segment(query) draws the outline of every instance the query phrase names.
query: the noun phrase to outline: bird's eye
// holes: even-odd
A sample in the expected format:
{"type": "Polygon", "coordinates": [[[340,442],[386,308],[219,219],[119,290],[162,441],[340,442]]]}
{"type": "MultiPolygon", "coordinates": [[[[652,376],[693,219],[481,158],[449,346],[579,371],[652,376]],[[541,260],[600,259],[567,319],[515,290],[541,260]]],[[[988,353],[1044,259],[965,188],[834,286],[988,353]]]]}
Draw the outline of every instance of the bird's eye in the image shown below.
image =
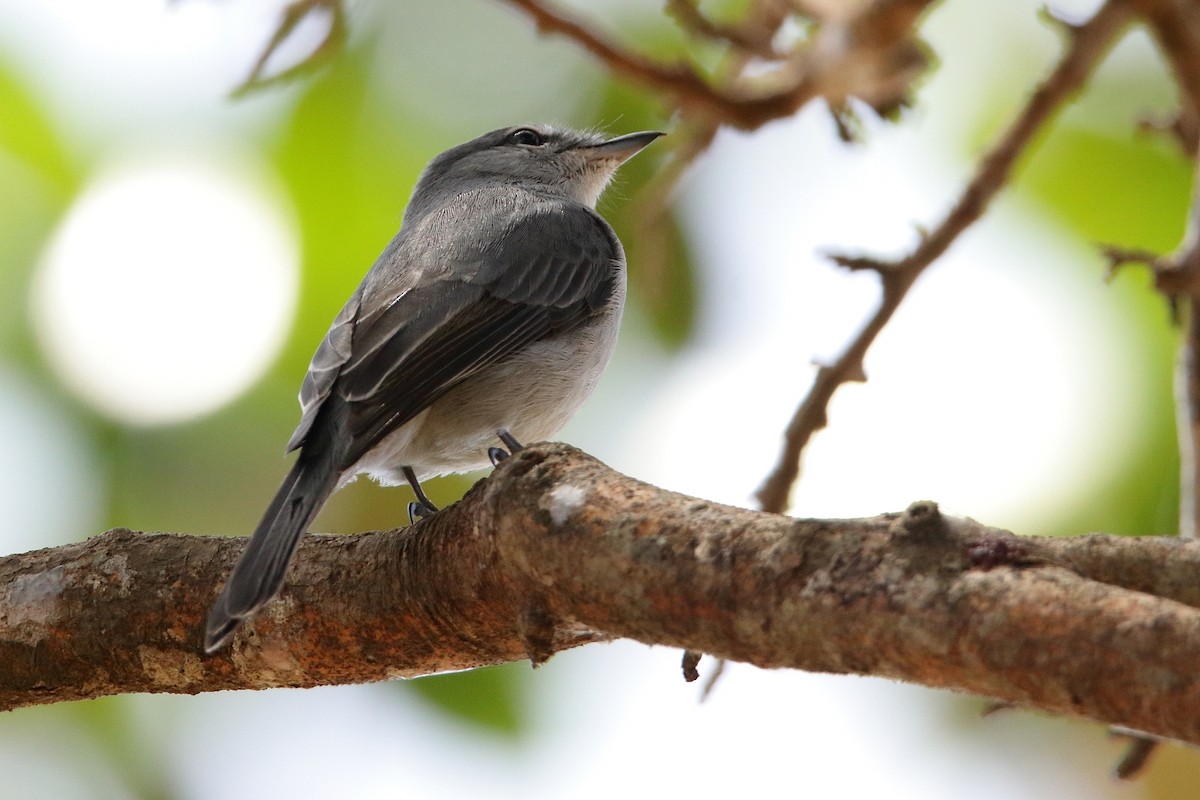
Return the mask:
{"type": "Polygon", "coordinates": [[[511,144],[534,146],[539,146],[545,144],[546,139],[543,135],[533,129],[523,128],[515,131],[509,135],[508,140],[511,144]]]}

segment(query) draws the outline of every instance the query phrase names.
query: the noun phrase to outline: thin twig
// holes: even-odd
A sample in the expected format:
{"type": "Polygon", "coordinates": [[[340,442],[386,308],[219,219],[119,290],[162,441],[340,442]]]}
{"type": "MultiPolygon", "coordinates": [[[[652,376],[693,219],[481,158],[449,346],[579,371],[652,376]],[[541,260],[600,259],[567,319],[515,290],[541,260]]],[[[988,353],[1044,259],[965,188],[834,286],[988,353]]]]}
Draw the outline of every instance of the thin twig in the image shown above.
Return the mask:
{"type": "Polygon", "coordinates": [[[1160,738],[1150,736],[1113,727],[1110,730],[1113,735],[1128,739],[1127,747],[1113,770],[1114,776],[1121,780],[1132,780],[1141,776],[1148,764],[1150,758],[1162,742],[1160,738]]]}
{"type": "Polygon", "coordinates": [[[336,55],[345,43],[348,33],[344,7],[341,0],[296,0],[285,8],[281,22],[244,81],[232,91],[232,96],[237,97],[272,86],[287,82],[313,71],[336,55]],[[306,17],[323,11],[329,15],[329,25],[320,42],[304,57],[289,67],[273,75],[265,75],[267,63],[306,17]]]}
{"type": "Polygon", "coordinates": [[[1200,153],[1196,153],[1193,190],[1186,233],[1180,245],[1170,255],[1160,255],[1151,251],[1107,246],[1101,249],[1109,264],[1109,276],[1128,264],[1144,264],[1152,273],[1156,288],[1167,301],[1173,323],[1183,322],[1183,336],[1175,366],[1175,398],[1177,437],[1180,456],[1180,498],[1178,533],[1183,538],[1195,538],[1200,532],[1200,467],[1196,462],[1200,451],[1200,153]]]}
{"type": "Polygon", "coordinates": [[[872,269],[880,274],[883,294],[878,308],[835,362],[818,370],[814,384],[798,408],[785,433],[784,449],[777,464],[756,495],[762,510],[779,513],[786,509],[791,488],[799,477],[800,456],[812,435],[825,426],[828,405],[839,385],[863,378],[865,354],[902,302],[914,282],[932,262],[942,255],[965,229],[981,217],[991,200],[1004,187],[1016,162],[1041,126],[1082,86],[1130,18],[1130,11],[1122,0],[1108,0],[1089,21],[1071,30],[1067,51],[1051,74],[1032,96],[1015,122],[978,166],[975,174],[946,218],[924,238],[909,256],[892,262],[857,257],[833,256],[835,261],[849,268],[872,269]]]}
{"type": "MultiPolygon", "coordinates": [[[[665,0],[664,11],[675,19],[679,25],[694,35],[731,45],[737,49],[763,58],[772,59],[779,57],[772,44],[776,29],[759,27],[749,18],[741,24],[723,24],[712,21],[701,12],[695,0],[665,0]]],[[[771,4],[783,7],[780,3],[771,4]]]]}
{"type": "MultiPolygon", "coordinates": [[[[1197,466],[1197,455],[1200,451],[1200,299],[1193,295],[1184,300],[1186,323],[1176,367],[1176,410],[1180,463],[1180,484],[1179,535],[1185,538],[1196,538],[1200,527],[1200,503],[1196,502],[1200,494],[1200,470],[1197,466]]],[[[1198,255],[1194,247],[1190,253],[1193,259],[1198,255]]],[[[1194,259],[1190,264],[1193,269],[1199,266],[1194,259]]]]}
{"type": "MultiPolygon", "coordinates": [[[[1185,538],[1195,538],[1200,532],[1200,469],[1196,461],[1200,452],[1200,152],[1194,152],[1195,165],[1190,210],[1185,236],[1172,260],[1174,277],[1182,276],[1185,289],[1183,303],[1187,319],[1176,370],[1176,412],[1180,458],[1180,502],[1179,535],[1185,538]]],[[[1200,19],[1194,8],[1178,8],[1174,3],[1160,2],[1157,6],[1176,9],[1182,19],[1167,18],[1170,27],[1177,26],[1183,30],[1159,30],[1152,15],[1150,20],[1174,70],[1180,90],[1182,108],[1190,110],[1193,119],[1200,110],[1200,76],[1194,73],[1200,66],[1196,52],[1200,39],[1197,29],[1200,19]],[[1189,56],[1181,54],[1176,46],[1180,39],[1186,39],[1186,44],[1191,46],[1189,56]]]]}
{"type": "MultiPolygon", "coordinates": [[[[639,251],[638,268],[633,275],[640,293],[652,307],[658,306],[668,294],[670,247],[668,219],[671,197],[680,180],[694,161],[707,150],[721,127],[721,119],[710,115],[692,114],[672,132],[672,147],[668,161],[640,191],[631,214],[636,223],[635,236],[639,251]]],[[[774,0],[762,0],[749,10],[743,24],[771,38],[781,29],[789,15],[787,9],[774,0]]],[[[733,49],[725,55],[714,72],[714,80],[725,85],[737,82],[753,59],[752,54],[740,49],[733,49]]]]}
{"type": "MultiPolygon", "coordinates": [[[[561,34],[571,39],[607,66],[614,74],[676,97],[681,105],[699,109],[729,121],[739,121],[743,127],[756,127],[769,119],[790,114],[792,109],[780,110],[778,96],[751,98],[729,94],[711,85],[690,66],[680,63],[667,64],[650,60],[603,37],[581,19],[565,11],[536,0],[506,0],[509,4],[525,12],[541,31],[561,34]]],[[[812,96],[811,91],[803,91],[797,86],[797,93],[803,96],[796,109],[812,96]]]]}
{"type": "Polygon", "coordinates": [[[708,79],[687,63],[661,63],[621,46],[594,30],[586,21],[544,0],[503,0],[532,19],[539,30],[566,36],[603,63],[613,74],[668,96],[681,111],[715,117],[725,124],[750,131],[776,119],[790,116],[819,95],[838,105],[851,95],[862,97],[873,106],[893,107],[928,62],[912,40],[916,18],[933,0],[881,0],[865,7],[861,14],[820,41],[804,42],[786,56],[784,67],[748,81],[724,82],[708,79]]]}
{"type": "Polygon", "coordinates": [[[728,662],[724,657],[717,659],[713,669],[705,683],[701,691],[700,702],[706,702],[711,696],[717,683],[723,675],[728,662]]]}
{"type": "MultiPolygon", "coordinates": [[[[667,284],[670,278],[668,264],[670,255],[665,222],[669,212],[671,195],[679,181],[696,158],[707,150],[721,126],[721,120],[712,116],[693,115],[688,124],[681,125],[670,160],[642,191],[634,216],[638,220],[637,239],[642,256],[636,273],[642,295],[653,304],[658,304],[667,292],[667,284]]],[[[756,31],[768,45],[774,39],[790,16],[789,8],[775,0],[758,0],[747,13],[742,24],[746,30],[756,31]]],[[[730,84],[737,82],[754,59],[751,49],[734,47],[725,56],[714,73],[716,81],[730,84]]],[[[718,657],[713,670],[702,691],[701,703],[710,696],[724,671],[726,659],[718,657]]],[[[685,679],[694,680],[699,677],[697,667],[701,653],[685,651],[683,664],[685,679]]],[[[689,0],[679,0],[683,5],[695,9],[689,0]]]]}
{"type": "Polygon", "coordinates": [[[695,682],[699,677],[699,673],[697,668],[703,654],[699,652],[691,650],[684,650],[681,662],[683,677],[686,682],[695,682]]]}
{"type": "Polygon", "coordinates": [[[1195,113],[1200,107],[1200,10],[1194,2],[1175,0],[1135,0],[1137,11],[1158,43],[1172,71],[1181,95],[1181,105],[1195,113]]]}
{"type": "Polygon", "coordinates": [[[1172,0],[1137,0],[1138,11],[1158,45],[1173,74],[1180,96],[1179,108],[1174,119],[1143,122],[1144,127],[1156,128],[1171,133],[1189,156],[1194,155],[1200,143],[1200,12],[1195,3],[1172,0]]]}

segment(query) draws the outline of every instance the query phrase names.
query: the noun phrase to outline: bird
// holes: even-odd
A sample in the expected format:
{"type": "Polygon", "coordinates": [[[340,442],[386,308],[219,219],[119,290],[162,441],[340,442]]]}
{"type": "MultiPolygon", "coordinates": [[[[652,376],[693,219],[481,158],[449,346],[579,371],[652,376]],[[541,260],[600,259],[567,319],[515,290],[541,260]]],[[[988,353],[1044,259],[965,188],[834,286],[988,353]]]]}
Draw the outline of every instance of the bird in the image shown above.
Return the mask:
{"type": "Polygon", "coordinates": [[[384,485],[409,484],[417,499],[408,505],[410,522],[438,511],[420,485],[426,478],[484,468],[531,442],[549,439],[573,416],[592,392],[615,347],[626,291],[625,251],[612,228],[594,208],[619,166],[663,134],[652,130],[608,138],[598,132],[527,123],[491,131],[433,157],[416,181],[398,232],[371,267],[317,348],[299,392],[301,419],[286,447],[299,453],[208,613],[203,647],[210,654],[222,648],[239,628],[278,594],[299,541],[331,494],[363,472],[384,485]]]}

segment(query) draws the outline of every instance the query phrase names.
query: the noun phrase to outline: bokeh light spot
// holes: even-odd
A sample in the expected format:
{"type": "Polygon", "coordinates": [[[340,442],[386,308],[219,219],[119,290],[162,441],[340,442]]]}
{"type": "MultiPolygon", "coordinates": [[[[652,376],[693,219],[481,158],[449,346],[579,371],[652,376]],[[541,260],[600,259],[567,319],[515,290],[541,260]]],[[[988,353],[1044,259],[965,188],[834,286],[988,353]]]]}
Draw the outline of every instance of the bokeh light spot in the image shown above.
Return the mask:
{"type": "Polygon", "coordinates": [[[186,156],[126,162],[103,171],[79,196],[51,239],[33,287],[33,320],[48,359],[65,384],[100,411],[122,422],[147,425],[179,422],[215,410],[241,393],[262,374],[282,345],[296,303],[299,257],[294,227],[253,164],[198,161],[186,156]]]}

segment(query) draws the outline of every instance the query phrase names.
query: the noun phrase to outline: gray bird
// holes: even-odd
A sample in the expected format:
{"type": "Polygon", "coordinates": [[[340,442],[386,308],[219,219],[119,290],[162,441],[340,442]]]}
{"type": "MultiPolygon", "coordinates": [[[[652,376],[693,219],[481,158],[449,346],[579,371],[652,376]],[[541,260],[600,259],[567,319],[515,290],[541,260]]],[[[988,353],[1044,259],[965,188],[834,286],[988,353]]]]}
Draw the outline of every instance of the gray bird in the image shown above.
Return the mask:
{"type": "Polygon", "coordinates": [[[299,393],[302,417],[286,449],[301,451],[208,615],[205,644],[208,653],[220,648],[240,625],[276,596],[299,540],[332,492],[362,472],[389,486],[406,481],[417,495],[409,516],[435,513],[419,482],[429,477],[477,469],[506,456],[497,439],[511,450],[553,436],[589,397],[614,350],[626,290],[625,253],[612,229],[593,209],[616,168],[662,134],[647,131],[613,138],[544,126],[521,126],[493,131],[434,157],[419,178],[398,233],[371,268],[318,347],[299,393]]]}

